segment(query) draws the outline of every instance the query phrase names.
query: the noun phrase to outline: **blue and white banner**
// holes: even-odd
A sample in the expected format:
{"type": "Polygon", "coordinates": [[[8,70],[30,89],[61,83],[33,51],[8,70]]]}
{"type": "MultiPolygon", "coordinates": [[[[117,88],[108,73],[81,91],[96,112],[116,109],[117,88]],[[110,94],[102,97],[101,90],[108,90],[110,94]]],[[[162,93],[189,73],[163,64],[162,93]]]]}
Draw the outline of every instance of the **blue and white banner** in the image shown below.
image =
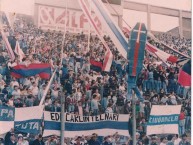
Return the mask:
{"type": "MultiPolygon", "coordinates": [[[[128,127],[129,129],[128,123],[129,119],[129,115],[113,114],[103,114],[96,116],[79,116],[74,114],[66,113],[65,116],[65,129],[64,127],[66,137],[71,137],[84,135],[85,136],[91,135],[92,133],[96,133],[101,136],[105,136],[113,134],[117,132],[121,135],[128,136],[129,136],[128,127]]],[[[45,111],[44,114],[44,131],[43,136],[57,135],[60,136],[61,124],[60,117],[60,113],[58,112],[49,112],[45,111]]]]}
{"type": "Polygon", "coordinates": [[[156,134],[178,134],[178,132],[179,116],[181,109],[181,105],[153,105],[151,111],[151,112],[147,126],[147,135],[156,134]]]}
{"type": "Polygon", "coordinates": [[[121,30],[115,22],[114,22],[112,17],[107,9],[104,5],[100,0],[92,0],[91,3],[92,1],[91,5],[93,9],[92,9],[97,15],[101,21],[105,28],[105,29],[116,47],[120,54],[126,59],[127,59],[128,42],[127,41],[124,35],[121,30]]]}
{"type": "Polygon", "coordinates": [[[15,108],[3,106],[0,106],[0,135],[3,134],[4,134],[11,130],[11,128],[13,128],[19,131],[29,133],[35,134],[39,133],[41,125],[41,120],[43,113],[43,107],[41,106],[31,107],[19,108],[15,108]]]}

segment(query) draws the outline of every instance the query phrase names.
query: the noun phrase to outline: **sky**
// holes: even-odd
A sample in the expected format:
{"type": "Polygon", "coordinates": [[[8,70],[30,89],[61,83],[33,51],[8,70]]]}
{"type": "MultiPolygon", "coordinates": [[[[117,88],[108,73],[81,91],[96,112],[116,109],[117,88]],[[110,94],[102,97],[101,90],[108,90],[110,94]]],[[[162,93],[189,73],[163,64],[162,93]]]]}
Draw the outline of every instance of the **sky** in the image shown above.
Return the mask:
{"type": "MultiPolygon", "coordinates": [[[[2,11],[11,12],[21,13],[29,15],[33,15],[34,13],[34,1],[36,0],[0,0],[0,8],[2,11]]],[[[165,32],[169,30],[178,26],[179,24],[179,19],[176,17],[170,17],[161,15],[151,14],[151,27],[153,31],[160,31],[165,32]]],[[[147,3],[153,5],[164,7],[186,10],[190,11],[191,9],[191,0],[124,0],[127,1],[132,1],[142,3],[147,3]]],[[[146,25],[147,23],[147,14],[144,12],[139,12],[131,10],[123,10],[123,17],[132,28],[137,22],[144,22],[146,25]]]]}

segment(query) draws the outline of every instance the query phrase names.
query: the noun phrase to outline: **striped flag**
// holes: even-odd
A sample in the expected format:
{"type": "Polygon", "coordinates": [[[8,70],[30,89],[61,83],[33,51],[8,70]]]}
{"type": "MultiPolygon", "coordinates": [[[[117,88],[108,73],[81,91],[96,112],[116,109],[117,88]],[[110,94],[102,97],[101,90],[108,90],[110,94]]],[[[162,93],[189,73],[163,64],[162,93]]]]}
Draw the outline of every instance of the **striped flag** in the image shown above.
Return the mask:
{"type": "Polygon", "coordinates": [[[22,62],[22,60],[25,56],[25,55],[20,47],[19,43],[20,42],[16,41],[15,50],[15,52],[19,57],[20,62],[22,62]]]}
{"type": "MultiPolygon", "coordinates": [[[[185,57],[182,59],[178,58],[175,56],[173,56],[159,49],[152,45],[148,42],[146,42],[146,49],[145,47],[146,51],[147,51],[155,57],[157,57],[167,64],[166,61],[172,62],[173,63],[184,62],[184,60],[187,60],[187,57],[185,57]]],[[[129,33],[131,30],[125,27],[124,26],[123,30],[126,34],[127,35],[131,34],[129,33]]],[[[157,40],[158,41],[152,33],[148,33],[148,37],[149,36],[152,38],[157,40]]]]}
{"type": "MultiPolygon", "coordinates": [[[[129,118],[129,115],[117,114],[103,114],[96,116],[81,116],[73,114],[67,113],[65,113],[65,136],[68,137],[72,137],[84,135],[85,136],[92,135],[90,134],[96,133],[100,136],[107,136],[116,133],[117,131],[119,135],[129,136],[129,131],[128,133],[129,126],[128,122],[129,118]]],[[[43,136],[57,135],[60,136],[61,125],[60,116],[60,112],[52,112],[44,111],[44,131],[43,136]]]]}
{"type": "Polygon", "coordinates": [[[183,86],[185,87],[186,86],[191,86],[191,60],[189,60],[186,64],[185,63],[179,73],[178,79],[178,83],[183,86]]]}
{"type": "Polygon", "coordinates": [[[161,60],[165,62],[168,61],[174,63],[176,63],[178,60],[178,58],[167,53],[159,49],[152,45],[148,42],[146,44],[146,49],[149,53],[154,55],[161,59],[161,60]]]}
{"type": "Polygon", "coordinates": [[[17,66],[12,67],[11,71],[11,75],[16,78],[20,78],[33,76],[38,75],[43,79],[49,79],[51,74],[51,65],[47,63],[32,63],[27,66],[23,64],[15,65],[17,66]]]}
{"type": "Polygon", "coordinates": [[[130,49],[128,53],[129,67],[129,75],[132,76],[137,76],[141,71],[143,67],[144,53],[146,44],[147,36],[147,30],[144,23],[137,23],[134,28],[133,28],[131,32],[129,41],[130,45],[130,49]]]}
{"type": "Polygon", "coordinates": [[[158,134],[178,134],[179,118],[180,111],[181,109],[181,105],[153,105],[151,111],[151,112],[148,123],[147,124],[147,135],[158,134]]]}
{"type": "Polygon", "coordinates": [[[114,22],[112,17],[104,5],[100,0],[92,0],[92,7],[94,11],[97,15],[101,21],[102,23],[105,27],[105,29],[111,38],[111,39],[119,52],[126,60],[127,58],[128,43],[123,33],[116,23],[114,22]]]}
{"type": "Polygon", "coordinates": [[[37,134],[40,133],[41,121],[41,120],[43,113],[43,106],[29,107],[20,108],[16,108],[4,106],[0,106],[0,135],[4,134],[11,130],[13,128],[14,128],[18,131],[19,131],[27,133],[37,134]]]}
{"type": "Polygon", "coordinates": [[[87,6],[86,5],[85,1],[83,0],[78,0],[82,10],[83,10],[84,13],[87,18],[87,19],[94,29],[99,38],[105,47],[106,49],[105,56],[103,64],[103,66],[102,70],[105,71],[109,72],[110,70],[113,58],[112,52],[111,51],[108,45],[104,39],[103,36],[102,32],[100,31],[91,15],[87,6]]]}
{"type": "Polygon", "coordinates": [[[15,58],[14,52],[13,51],[8,40],[3,31],[2,29],[1,32],[2,38],[5,44],[6,48],[8,52],[8,54],[11,60],[13,61],[15,58]]]}
{"type": "Polygon", "coordinates": [[[92,59],[90,59],[90,65],[91,63],[90,68],[91,69],[97,72],[101,72],[103,67],[103,66],[102,62],[99,62],[92,59]]]}
{"type": "Polygon", "coordinates": [[[6,18],[7,16],[7,22],[8,20],[9,25],[13,31],[13,27],[16,17],[16,13],[14,12],[15,13],[9,12],[5,12],[6,18]]]}
{"type": "Polygon", "coordinates": [[[167,48],[171,50],[181,56],[183,56],[190,59],[190,56],[187,55],[181,52],[176,49],[173,48],[162,42],[160,43],[165,46],[167,48]]]}

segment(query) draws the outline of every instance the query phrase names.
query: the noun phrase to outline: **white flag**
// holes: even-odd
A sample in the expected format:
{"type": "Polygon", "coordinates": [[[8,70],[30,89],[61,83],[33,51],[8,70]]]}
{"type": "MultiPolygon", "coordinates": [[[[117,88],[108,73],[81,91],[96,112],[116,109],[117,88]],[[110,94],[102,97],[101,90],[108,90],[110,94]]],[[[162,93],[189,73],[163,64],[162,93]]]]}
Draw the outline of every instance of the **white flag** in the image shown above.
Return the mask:
{"type": "Polygon", "coordinates": [[[20,47],[19,43],[20,42],[16,41],[15,52],[19,57],[21,63],[22,61],[22,60],[25,56],[25,55],[20,47]]]}
{"type": "Polygon", "coordinates": [[[158,134],[178,134],[178,130],[179,116],[181,109],[181,105],[153,105],[151,111],[151,112],[147,126],[147,135],[158,134]]]}

